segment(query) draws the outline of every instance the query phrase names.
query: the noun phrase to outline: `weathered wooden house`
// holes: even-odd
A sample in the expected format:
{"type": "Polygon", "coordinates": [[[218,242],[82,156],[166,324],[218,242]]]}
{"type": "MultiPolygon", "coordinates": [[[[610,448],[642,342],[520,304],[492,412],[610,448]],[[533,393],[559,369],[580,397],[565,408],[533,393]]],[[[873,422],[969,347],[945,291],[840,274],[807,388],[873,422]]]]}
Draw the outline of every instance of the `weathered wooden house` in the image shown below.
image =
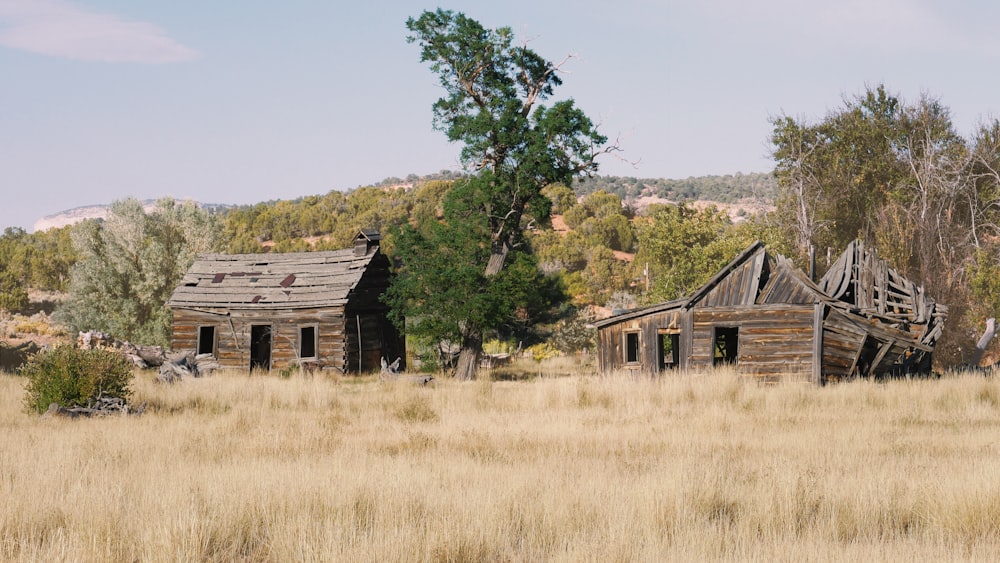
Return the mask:
{"type": "Polygon", "coordinates": [[[626,370],[654,373],[680,368],[701,368],[722,364],[734,364],[739,374],[770,379],[788,375],[801,375],[819,383],[832,379],[929,371],[932,353],[947,315],[947,308],[934,302],[920,287],[900,275],[856,240],[817,284],[782,255],[771,256],[760,241],[749,247],[688,298],[624,312],[597,322],[599,359],[601,371],[626,370]]]}
{"type": "Polygon", "coordinates": [[[172,346],[174,350],[191,350],[214,354],[221,366],[253,370],[302,366],[312,369],[330,369],[345,373],[378,370],[383,356],[390,362],[405,355],[402,335],[387,318],[387,307],[379,300],[390,280],[389,260],[379,250],[380,235],[373,231],[362,231],[357,235],[353,248],[335,251],[294,253],[242,254],[211,254],[199,256],[174,291],[168,303],[172,313],[172,346]]]}

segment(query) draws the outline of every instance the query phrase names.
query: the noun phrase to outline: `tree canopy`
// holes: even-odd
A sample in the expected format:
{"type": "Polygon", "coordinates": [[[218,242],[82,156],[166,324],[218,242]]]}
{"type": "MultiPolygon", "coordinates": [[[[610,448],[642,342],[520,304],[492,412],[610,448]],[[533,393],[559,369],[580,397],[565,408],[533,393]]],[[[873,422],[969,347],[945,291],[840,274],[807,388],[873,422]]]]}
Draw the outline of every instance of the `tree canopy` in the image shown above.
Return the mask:
{"type": "Polygon", "coordinates": [[[103,221],[90,220],[78,225],[72,236],[80,258],[71,271],[68,298],[57,311],[57,316],[73,330],[101,330],[136,343],[169,346],[170,312],[165,303],[198,252],[217,251],[220,226],[217,217],[189,202],[178,203],[171,199],[159,200],[152,212],[146,213],[141,202],[133,198],[113,202],[108,218],[103,221]]]}
{"type": "Polygon", "coordinates": [[[407,20],[408,41],[419,44],[422,58],[437,75],[446,94],[433,104],[433,125],[452,141],[462,143],[461,158],[470,175],[458,181],[445,198],[443,227],[419,231],[413,228],[405,231],[407,253],[398,281],[390,290],[389,300],[418,325],[447,306],[459,329],[462,347],[456,375],[464,379],[475,377],[485,331],[503,319],[482,317],[459,306],[486,294],[509,302],[492,310],[513,313],[518,293],[502,290],[516,273],[532,277],[538,274],[519,267],[501,275],[509,263],[524,265],[526,258],[509,254],[530,252],[522,235],[528,223],[547,224],[552,204],[542,190],[552,183],[570,184],[576,175],[597,171],[596,156],[613,148],[571,98],[544,105],[562,82],[558,67],[523,44],[515,46],[510,28],[487,29],[464,14],[440,9],[407,20]],[[463,257],[482,272],[477,275],[452,275],[449,290],[454,293],[451,305],[441,304],[414,290],[412,279],[434,271],[446,271],[454,265],[441,250],[459,240],[469,240],[463,257]]]}
{"type": "Polygon", "coordinates": [[[909,104],[880,85],[845,101],[844,106],[813,125],[784,115],[773,119],[772,143],[779,185],[778,221],[794,240],[797,254],[802,258],[811,246],[838,252],[855,238],[862,238],[907,278],[921,281],[936,299],[951,306],[948,330],[940,348],[957,352],[962,347],[948,339],[968,339],[971,331],[966,313],[978,300],[970,299],[970,288],[985,297],[998,294],[987,281],[997,261],[996,241],[998,191],[998,146],[996,142],[997,122],[984,125],[968,140],[956,132],[947,106],[925,94],[909,104]]]}

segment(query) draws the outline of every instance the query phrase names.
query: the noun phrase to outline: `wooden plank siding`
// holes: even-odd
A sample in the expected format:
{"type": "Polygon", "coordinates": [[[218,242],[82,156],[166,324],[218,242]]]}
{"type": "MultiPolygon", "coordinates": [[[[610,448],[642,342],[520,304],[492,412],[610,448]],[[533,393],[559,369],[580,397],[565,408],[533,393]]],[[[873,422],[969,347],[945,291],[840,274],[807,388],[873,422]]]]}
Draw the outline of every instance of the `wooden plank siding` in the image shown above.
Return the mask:
{"type": "Polygon", "coordinates": [[[391,280],[390,263],[377,246],[380,236],[375,231],[364,231],[355,238],[354,248],[336,251],[277,254],[201,254],[182,279],[168,302],[173,314],[172,347],[176,350],[197,350],[200,327],[210,326],[215,329],[215,354],[222,367],[250,369],[252,326],[263,325],[270,326],[270,369],[283,369],[305,363],[312,367],[348,372],[379,370],[383,356],[390,362],[396,357],[405,358],[404,337],[388,319],[388,307],[380,301],[391,280]],[[303,326],[315,329],[315,356],[300,359],[300,330],[303,326]]]}
{"type": "Polygon", "coordinates": [[[707,368],[712,366],[714,357],[714,332],[717,327],[738,329],[738,348],[739,354],[736,369],[742,375],[770,378],[795,374],[810,377],[813,370],[814,323],[815,311],[813,305],[771,305],[766,307],[758,306],[702,308],[694,308],[693,317],[692,347],[689,366],[696,368],[707,368]]]}
{"type": "Polygon", "coordinates": [[[248,369],[250,364],[250,330],[252,325],[272,325],[271,348],[271,369],[280,369],[298,365],[299,326],[317,326],[317,357],[324,367],[345,370],[344,320],[343,309],[324,308],[292,312],[269,312],[239,310],[223,311],[214,314],[202,311],[173,309],[173,349],[178,350],[197,350],[199,327],[210,326],[215,328],[217,356],[219,363],[224,367],[248,369]]]}
{"type": "Polygon", "coordinates": [[[863,376],[882,377],[917,367],[929,369],[929,359],[947,316],[947,308],[927,296],[921,287],[904,278],[857,241],[846,250],[819,283],[813,281],[783,256],[770,257],[759,241],[749,247],[688,298],[630,311],[594,323],[598,329],[599,365],[603,371],[622,369],[650,372],[659,371],[658,334],[668,323],[679,329],[679,366],[686,368],[705,368],[713,366],[717,333],[736,338],[735,368],[742,375],[771,379],[786,375],[802,375],[819,384],[829,379],[863,376]],[[639,352],[634,362],[626,362],[628,333],[639,334],[639,352]]]}
{"type": "Polygon", "coordinates": [[[686,320],[691,313],[678,307],[658,311],[616,324],[598,332],[598,361],[602,371],[626,370],[650,374],[659,372],[659,335],[661,330],[677,330],[681,333],[679,356],[681,363],[677,367],[682,369],[686,367],[684,359],[688,355],[685,346],[686,341],[683,337],[686,320]],[[639,340],[638,362],[626,363],[626,337],[627,333],[637,333],[639,340]]]}

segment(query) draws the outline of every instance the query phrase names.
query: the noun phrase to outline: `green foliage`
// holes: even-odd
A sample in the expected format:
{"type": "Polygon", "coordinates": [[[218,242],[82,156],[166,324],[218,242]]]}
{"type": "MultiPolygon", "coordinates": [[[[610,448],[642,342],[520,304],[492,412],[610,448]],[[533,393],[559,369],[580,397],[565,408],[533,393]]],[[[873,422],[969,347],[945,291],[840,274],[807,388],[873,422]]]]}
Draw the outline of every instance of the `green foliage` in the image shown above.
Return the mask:
{"type": "Polygon", "coordinates": [[[557,214],[562,214],[577,203],[577,198],[572,188],[560,183],[553,183],[543,188],[542,192],[552,203],[552,213],[557,214]]]}
{"type": "Polygon", "coordinates": [[[394,321],[401,326],[406,317],[406,333],[429,342],[449,341],[460,342],[468,326],[503,336],[523,335],[562,295],[556,278],[545,276],[538,268],[534,256],[518,251],[510,254],[507,267],[495,276],[486,276],[484,272],[490,255],[489,246],[482,243],[481,224],[468,225],[456,220],[450,223],[436,222],[423,226],[423,232],[407,224],[397,234],[397,253],[406,258],[385,297],[394,321]]]}
{"type": "Polygon", "coordinates": [[[579,311],[571,307],[566,313],[563,318],[556,322],[547,343],[562,354],[571,354],[586,350],[593,351],[596,347],[596,331],[589,324],[594,320],[593,316],[583,311],[579,311]]]}
{"type": "Polygon", "coordinates": [[[679,179],[621,177],[611,176],[593,176],[584,178],[574,184],[574,188],[578,194],[584,195],[599,191],[604,191],[616,195],[624,201],[632,201],[637,198],[645,196],[656,196],[676,202],[689,202],[697,200],[704,200],[725,203],[733,203],[746,199],[756,199],[764,201],[772,201],[777,194],[777,181],[771,173],[737,173],[729,175],[712,175],[679,179]]]}
{"type": "Polygon", "coordinates": [[[569,292],[577,303],[603,304],[611,293],[628,287],[630,276],[628,263],[617,258],[612,251],[630,252],[635,247],[636,231],[628,211],[616,195],[601,191],[590,194],[564,211],[563,218],[569,228],[575,229],[562,235],[548,231],[536,231],[531,234],[531,243],[545,272],[561,274],[569,292]]]}
{"type": "Polygon", "coordinates": [[[451,188],[452,182],[436,179],[439,175],[432,175],[429,179],[413,178],[417,184],[411,191],[398,186],[364,187],[347,192],[332,191],[323,196],[310,196],[288,201],[267,202],[231,210],[225,217],[223,238],[229,253],[251,253],[264,252],[264,243],[271,243],[271,251],[282,252],[342,249],[350,245],[353,238],[360,229],[375,229],[386,235],[382,242],[383,251],[388,254],[392,247],[391,232],[404,223],[411,222],[418,225],[439,218],[442,212],[442,197],[451,188]]]}
{"type": "Polygon", "coordinates": [[[734,227],[726,214],[711,206],[699,211],[687,206],[656,205],[649,208],[647,221],[640,224],[638,235],[638,251],[634,264],[643,270],[648,266],[651,287],[642,300],[647,303],[672,300],[688,295],[704,284],[720,269],[754,241],[758,232],[752,229],[741,230],[734,227]]]}
{"type": "Polygon", "coordinates": [[[0,237],[0,271],[9,273],[19,283],[21,288],[32,287],[38,289],[60,291],[64,290],[69,277],[69,270],[76,260],[76,255],[72,243],[69,227],[48,230],[30,234],[19,228],[8,227],[0,237]]]}
{"type": "MultiPolygon", "coordinates": [[[[981,210],[974,179],[970,145],[955,132],[948,110],[938,100],[925,96],[910,105],[879,86],[845,102],[845,106],[814,125],[783,116],[773,120],[772,144],[780,190],[777,217],[787,231],[794,234],[797,254],[804,257],[810,245],[822,250],[830,247],[837,253],[858,237],[872,244],[887,261],[909,278],[931,281],[941,271],[955,271],[969,255],[971,238],[981,210]]],[[[929,287],[939,294],[952,291],[951,283],[929,287]]]]}
{"type": "Polygon", "coordinates": [[[0,271],[0,311],[13,312],[19,311],[27,306],[29,301],[27,293],[21,284],[12,272],[8,271],[0,271]]]}
{"type": "Polygon", "coordinates": [[[969,279],[969,285],[973,312],[978,318],[995,317],[1000,309],[1000,262],[997,258],[997,248],[981,249],[976,252],[970,266],[969,279]]]}
{"type": "Polygon", "coordinates": [[[399,252],[408,261],[390,292],[389,301],[416,321],[417,330],[461,338],[460,378],[473,378],[485,331],[503,329],[518,320],[530,321],[534,307],[546,300],[535,284],[544,281],[522,235],[527,223],[547,224],[552,203],[542,189],[557,183],[569,186],[575,175],[591,173],[598,169],[595,158],[606,140],[571,99],[544,105],[561,83],[555,66],[524,45],[513,45],[510,27],[490,30],[461,13],[438,9],[407,20],[408,41],[420,45],[422,59],[438,77],[446,95],[433,104],[434,125],[452,141],[462,142],[461,161],[476,174],[456,182],[443,201],[443,222],[420,232],[404,229],[399,252]]]}
{"type": "Polygon", "coordinates": [[[101,397],[117,397],[127,401],[131,395],[130,384],[133,377],[133,369],[129,361],[117,352],[99,349],[83,350],[70,345],[62,345],[51,349],[39,351],[18,372],[29,380],[25,388],[25,405],[28,410],[40,413],[45,412],[51,403],[56,403],[63,407],[86,406],[101,397]]]}
{"type": "Polygon", "coordinates": [[[561,352],[547,343],[539,343],[529,347],[526,351],[532,358],[535,362],[539,362],[561,356],[561,352]]]}
{"type": "Polygon", "coordinates": [[[924,94],[915,103],[908,103],[879,86],[845,101],[845,105],[814,124],[784,116],[773,119],[772,143],[780,189],[776,218],[793,240],[797,256],[803,257],[811,245],[823,253],[828,247],[836,254],[856,237],[863,239],[904,276],[923,285],[931,297],[950,306],[949,323],[935,354],[936,361],[959,352],[977,322],[964,314],[970,306],[975,315],[995,316],[995,311],[980,305],[993,299],[990,278],[998,258],[992,246],[1000,229],[1000,122],[983,124],[969,140],[957,135],[948,109],[936,99],[924,94]]]}
{"type": "Polygon", "coordinates": [[[179,204],[169,199],[160,200],[153,211],[147,214],[138,200],[128,199],[113,202],[108,218],[104,222],[89,221],[79,224],[73,235],[80,259],[72,269],[69,297],[57,311],[57,318],[74,330],[99,330],[136,343],[169,345],[170,310],[164,305],[197,253],[213,251],[218,247],[219,224],[217,218],[190,202],[179,204]]]}

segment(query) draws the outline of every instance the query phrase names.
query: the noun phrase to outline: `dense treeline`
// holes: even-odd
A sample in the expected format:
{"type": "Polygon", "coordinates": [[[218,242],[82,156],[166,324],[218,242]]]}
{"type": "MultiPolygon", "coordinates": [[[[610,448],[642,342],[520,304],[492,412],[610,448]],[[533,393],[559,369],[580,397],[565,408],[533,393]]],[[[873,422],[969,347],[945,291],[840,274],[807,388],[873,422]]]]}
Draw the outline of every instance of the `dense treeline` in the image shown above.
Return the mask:
{"type": "Polygon", "coordinates": [[[790,239],[800,260],[810,248],[839,250],[856,237],[864,240],[905,276],[923,283],[931,296],[950,306],[949,327],[939,348],[952,364],[964,362],[961,350],[968,349],[983,318],[997,315],[999,279],[996,275],[1000,247],[1000,121],[981,124],[969,139],[957,134],[948,109],[938,100],[925,94],[911,104],[878,86],[850,99],[815,124],[785,116],[774,118],[772,140],[780,191],[776,219],[790,239]]]}
{"type": "Polygon", "coordinates": [[[5,228],[0,240],[0,270],[23,286],[42,290],[57,291],[65,290],[68,279],[69,269],[76,260],[76,255],[71,238],[71,226],[34,233],[28,233],[22,229],[14,227],[5,228]]]}
{"type": "Polygon", "coordinates": [[[71,227],[65,227],[31,234],[19,228],[6,228],[0,238],[0,311],[15,311],[23,309],[28,306],[28,298],[27,287],[49,291],[65,291],[69,278],[69,270],[76,260],[76,254],[70,237],[71,227]]]}

